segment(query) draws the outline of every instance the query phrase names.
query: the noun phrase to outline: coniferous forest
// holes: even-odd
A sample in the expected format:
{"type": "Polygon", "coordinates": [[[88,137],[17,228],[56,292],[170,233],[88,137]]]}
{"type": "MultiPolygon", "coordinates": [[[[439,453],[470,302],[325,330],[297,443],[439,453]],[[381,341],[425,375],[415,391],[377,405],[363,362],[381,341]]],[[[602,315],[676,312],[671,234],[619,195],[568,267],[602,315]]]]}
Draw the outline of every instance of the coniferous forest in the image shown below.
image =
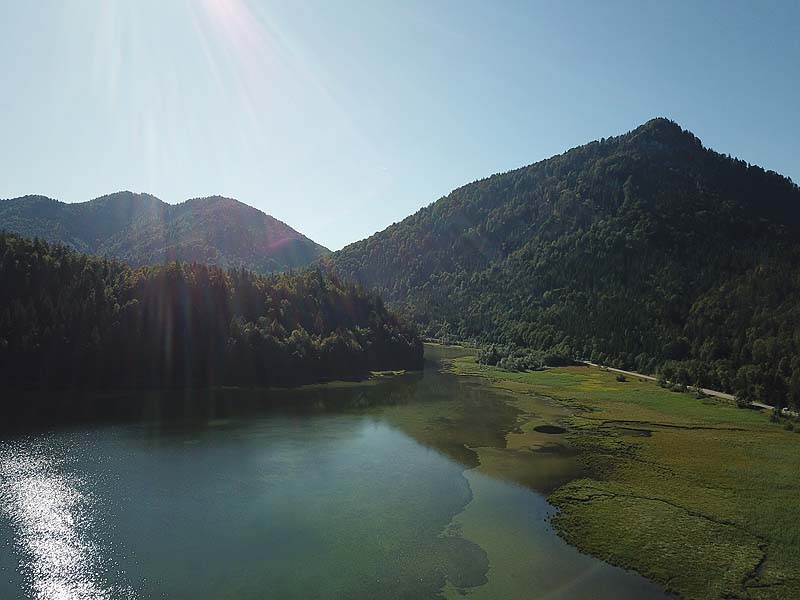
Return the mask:
{"type": "Polygon", "coordinates": [[[134,269],[121,262],[86,256],[67,247],[2,233],[0,239],[0,377],[3,388],[106,388],[235,385],[290,385],[332,379],[362,378],[372,370],[419,368],[422,362],[422,346],[415,332],[389,312],[379,297],[317,270],[277,275],[257,275],[245,270],[225,270],[210,265],[173,263],[134,269]]]}

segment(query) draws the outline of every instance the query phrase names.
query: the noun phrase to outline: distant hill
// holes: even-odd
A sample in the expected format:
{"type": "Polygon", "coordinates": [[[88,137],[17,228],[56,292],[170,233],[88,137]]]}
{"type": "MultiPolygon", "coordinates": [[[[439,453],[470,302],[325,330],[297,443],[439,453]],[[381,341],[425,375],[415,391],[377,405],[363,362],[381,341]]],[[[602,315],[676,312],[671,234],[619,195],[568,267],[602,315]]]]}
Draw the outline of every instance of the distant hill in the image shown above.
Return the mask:
{"type": "Polygon", "coordinates": [[[53,242],[65,243],[84,253],[119,258],[135,266],[176,261],[195,262],[231,268],[244,268],[261,273],[275,272],[304,266],[328,253],[327,249],[312,241],[282,222],[254,208],[233,199],[216,196],[194,199],[172,206],[151,195],[120,192],[82,203],[65,203],[41,196],[28,196],[0,201],[0,229],[53,242]]]}
{"type": "Polygon", "coordinates": [[[541,162],[466,185],[391,227],[332,255],[330,261],[339,274],[378,290],[390,303],[418,323],[427,336],[493,342],[551,352],[651,372],[659,369],[671,378],[734,390],[743,397],[758,397],[774,403],[800,403],[800,190],[790,179],[705,148],[695,136],[667,119],[655,119],[624,135],[596,141],[541,162]]]}

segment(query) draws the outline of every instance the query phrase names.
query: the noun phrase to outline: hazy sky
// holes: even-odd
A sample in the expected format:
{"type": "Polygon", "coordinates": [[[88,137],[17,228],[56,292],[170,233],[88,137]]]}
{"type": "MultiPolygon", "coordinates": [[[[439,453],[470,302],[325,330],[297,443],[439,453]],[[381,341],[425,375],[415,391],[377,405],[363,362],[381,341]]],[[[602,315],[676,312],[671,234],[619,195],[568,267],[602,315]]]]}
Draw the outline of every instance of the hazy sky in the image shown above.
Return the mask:
{"type": "Polygon", "coordinates": [[[0,198],[38,193],[73,203],[122,189],[149,192],[171,203],[214,194],[232,196],[266,211],[333,250],[374,233],[467,182],[536,161],[596,138],[622,133],[655,116],[668,116],[691,130],[709,146],[800,180],[800,1],[776,2],[649,2],[457,1],[347,2],[343,0],[267,2],[240,0],[0,1],[0,198]]]}

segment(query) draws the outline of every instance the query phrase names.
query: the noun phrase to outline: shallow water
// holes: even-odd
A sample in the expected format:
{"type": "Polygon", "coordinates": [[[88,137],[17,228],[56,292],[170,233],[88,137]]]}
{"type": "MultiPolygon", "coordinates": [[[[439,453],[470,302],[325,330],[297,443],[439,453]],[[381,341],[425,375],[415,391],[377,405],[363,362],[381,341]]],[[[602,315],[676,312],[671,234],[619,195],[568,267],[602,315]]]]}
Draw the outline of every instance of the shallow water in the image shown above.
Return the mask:
{"type": "Polygon", "coordinates": [[[560,409],[541,399],[516,399],[492,390],[481,382],[444,374],[432,367],[425,372],[361,384],[339,384],[284,391],[139,394],[102,399],[106,420],[89,425],[51,424],[32,433],[4,434],[0,449],[0,598],[215,598],[531,598],[586,599],[665,598],[663,592],[640,577],[581,554],[558,539],[546,521],[552,510],[542,494],[579,473],[575,455],[552,435],[534,433],[533,427],[557,421],[560,409]]]}

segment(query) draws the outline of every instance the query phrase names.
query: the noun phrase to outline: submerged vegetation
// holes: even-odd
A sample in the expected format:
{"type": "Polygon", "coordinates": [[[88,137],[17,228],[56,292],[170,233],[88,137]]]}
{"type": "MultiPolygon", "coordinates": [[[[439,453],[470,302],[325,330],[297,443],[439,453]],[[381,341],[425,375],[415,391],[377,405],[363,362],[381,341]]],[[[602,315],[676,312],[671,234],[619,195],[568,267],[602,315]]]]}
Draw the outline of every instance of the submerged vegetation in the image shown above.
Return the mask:
{"type": "Polygon", "coordinates": [[[518,392],[548,395],[572,410],[566,421],[570,441],[579,451],[588,475],[561,486],[549,498],[561,510],[552,521],[565,540],[609,562],[636,570],[686,599],[729,598],[780,599],[800,596],[800,530],[795,513],[800,487],[797,472],[800,439],[792,419],[777,416],[777,424],[758,411],[737,409],[735,405],[687,394],[675,394],[645,380],[618,381],[615,373],[588,367],[567,367],[516,373],[477,363],[473,356],[454,360],[455,373],[488,377],[496,386],[518,392]]]}
{"type": "Polygon", "coordinates": [[[231,385],[286,385],[338,378],[360,378],[374,370],[418,368],[422,365],[422,344],[414,332],[386,309],[380,298],[317,270],[263,277],[244,270],[225,271],[213,266],[174,263],[135,270],[118,261],[87,257],[66,247],[0,233],[0,382],[3,387],[62,387],[99,388],[231,385]]]}

